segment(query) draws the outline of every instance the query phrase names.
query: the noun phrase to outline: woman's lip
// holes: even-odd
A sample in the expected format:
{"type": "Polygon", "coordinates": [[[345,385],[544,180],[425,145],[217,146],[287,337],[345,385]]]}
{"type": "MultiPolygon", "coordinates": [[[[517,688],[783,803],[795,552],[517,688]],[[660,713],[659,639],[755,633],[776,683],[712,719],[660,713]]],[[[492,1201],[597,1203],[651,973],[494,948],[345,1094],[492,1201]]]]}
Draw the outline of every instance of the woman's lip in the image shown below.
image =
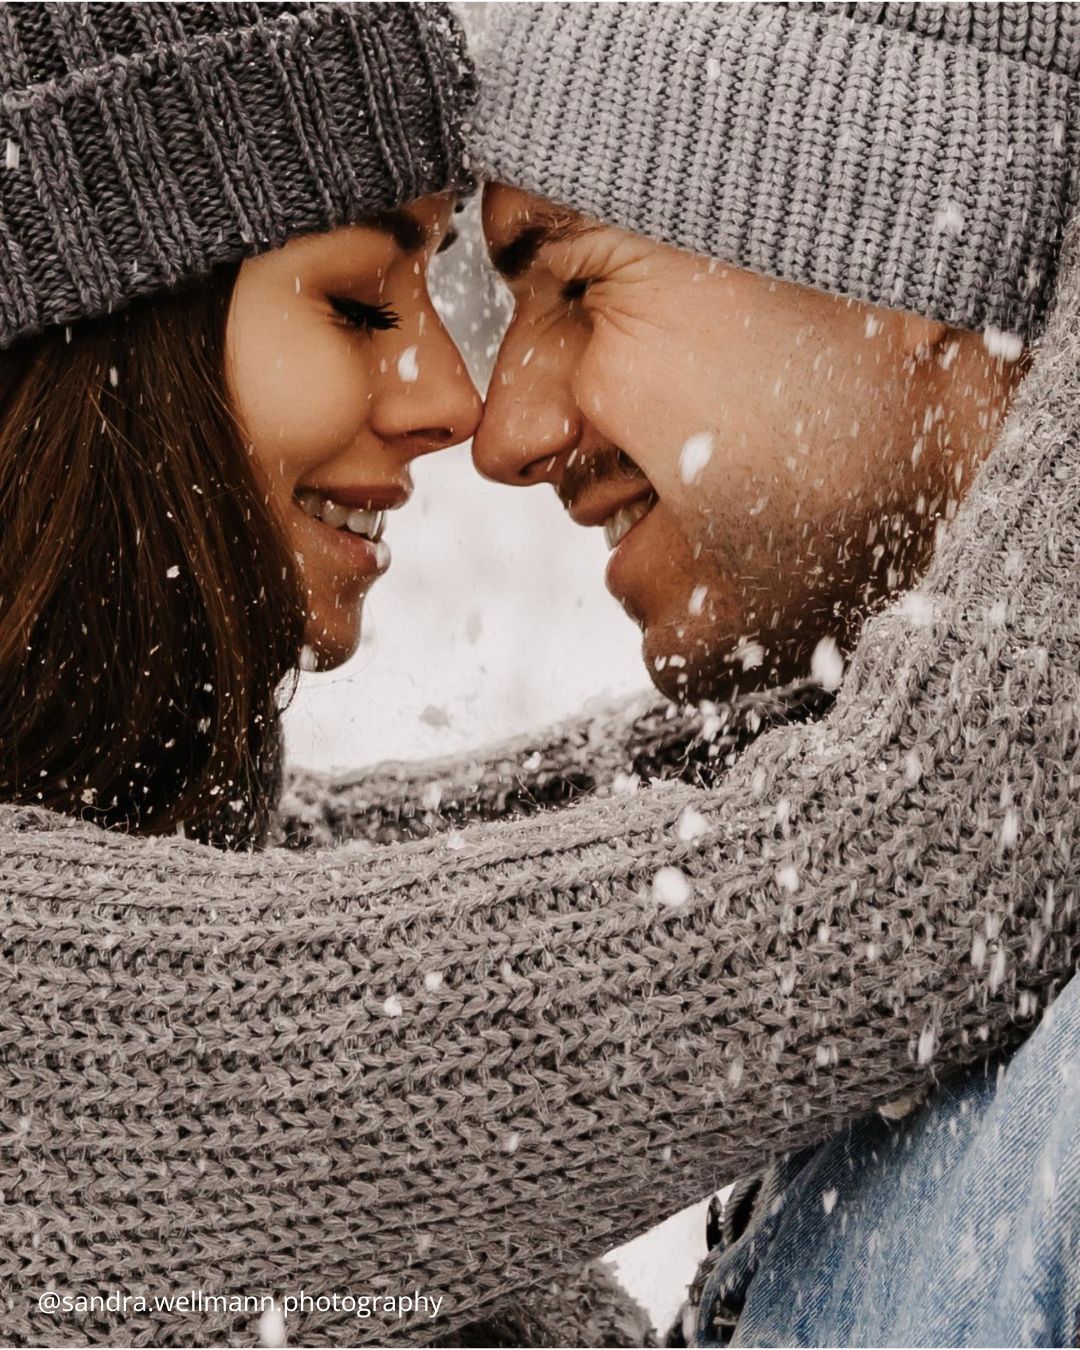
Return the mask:
{"type": "MultiPolygon", "coordinates": [[[[356,572],[369,572],[373,578],[385,572],[390,565],[391,557],[388,545],[382,540],[374,542],[363,535],[354,533],[346,528],[335,528],[308,514],[294,500],[293,506],[296,513],[305,524],[301,535],[313,540],[321,551],[333,551],[337,557],[346,560],[349,570],[356,572]]],[[[303,556],[304,549],[302,544],[297,551],[303,556]]]]}
{"type": "Polygon", "coordinates": [[[400,484],[337,486],[319,484],[299,483],[293,493],[311,492],[351,509],[393,510],[405,504],[410,495],[410,488],[400,484]]]}

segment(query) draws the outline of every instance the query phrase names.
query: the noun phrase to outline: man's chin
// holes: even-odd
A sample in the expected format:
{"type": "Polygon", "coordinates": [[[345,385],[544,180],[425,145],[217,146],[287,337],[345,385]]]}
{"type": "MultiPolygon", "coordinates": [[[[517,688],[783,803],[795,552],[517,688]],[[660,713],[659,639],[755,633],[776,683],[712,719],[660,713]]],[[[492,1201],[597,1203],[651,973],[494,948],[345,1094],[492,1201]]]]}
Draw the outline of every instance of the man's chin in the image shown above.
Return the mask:
{"type": "Polygon", "coordinates": [[[647,670],[655,686],[665,696],[678,703],[728,702],[740,695],[770,687],[777,683],[777,673],[758,644],[734,641],[728,634],[714,634],[700,631],[675,633],[670,625],[646,626],[643,631],[642,653],[647,670]]]}

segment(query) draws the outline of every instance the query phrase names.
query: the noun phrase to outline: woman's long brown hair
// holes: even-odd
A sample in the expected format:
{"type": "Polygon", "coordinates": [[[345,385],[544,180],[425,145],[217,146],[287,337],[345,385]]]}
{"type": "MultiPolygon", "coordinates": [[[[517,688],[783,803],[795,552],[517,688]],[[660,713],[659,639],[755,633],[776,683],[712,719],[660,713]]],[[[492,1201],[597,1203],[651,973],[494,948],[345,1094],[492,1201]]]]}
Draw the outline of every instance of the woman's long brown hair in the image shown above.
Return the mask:
{"type": "Polygon", "coordinates": [[[183,832],[221,846],[245,846],[261,840],[274,804],[280,767],[279,684],[295,665],[302,641],[303,613],[295,565],[258,483],[230,413],[225,388],[225,324],[236,268],[230,266],[196,289],[139,302],[113,316],[47,332],[0,356],[0,801],[40,805],[138,833],[183,832]]]}

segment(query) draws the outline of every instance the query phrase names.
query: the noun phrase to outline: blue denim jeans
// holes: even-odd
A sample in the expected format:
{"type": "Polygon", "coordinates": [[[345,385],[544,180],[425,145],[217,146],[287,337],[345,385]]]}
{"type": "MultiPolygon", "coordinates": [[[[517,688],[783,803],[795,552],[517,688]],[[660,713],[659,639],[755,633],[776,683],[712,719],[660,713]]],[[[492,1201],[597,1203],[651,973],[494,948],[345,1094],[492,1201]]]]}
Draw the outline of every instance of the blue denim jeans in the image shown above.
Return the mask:
{"type": "Polygon", "coordinates": [[[1075,1346],[1080,1344],[1080,974],[1063,989],[1043,1021],[1010,1061],[986,1065],[935,1091],[918,1110],[892,1123],[878,1115],[858,1121],[823,1145],[784,1159],[745,1230],[721,1255],[704,1285],[692,1344],[699,1346],[1075,1346]]]}

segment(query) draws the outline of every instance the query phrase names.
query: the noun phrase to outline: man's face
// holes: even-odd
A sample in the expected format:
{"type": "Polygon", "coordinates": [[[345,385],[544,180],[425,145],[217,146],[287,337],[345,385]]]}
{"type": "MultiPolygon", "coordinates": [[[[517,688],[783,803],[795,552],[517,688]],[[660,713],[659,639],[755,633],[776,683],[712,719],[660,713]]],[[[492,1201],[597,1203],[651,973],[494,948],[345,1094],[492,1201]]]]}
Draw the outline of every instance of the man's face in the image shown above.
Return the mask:
{"type": "Polygon", "coordinates": [[[484,192],[484,225],[491,257],[510,285],[517,305],[498,357],[473,454],[485,475],[516,485],[550,482],[578,524],[605,526],[611,548],[606,584],[643,630],[645,660],[656,683],[673,697],[712,698],[809,674],[814,649],[824,637],[846,646],[867,606],[911,582],[933,543],[935,524],[954,509],[1002,413],[1011,377],[972,334],[958,334],[914,316],[876,309],[722,265],[583,218],[515,189],[495,185],[484,192]]]}

